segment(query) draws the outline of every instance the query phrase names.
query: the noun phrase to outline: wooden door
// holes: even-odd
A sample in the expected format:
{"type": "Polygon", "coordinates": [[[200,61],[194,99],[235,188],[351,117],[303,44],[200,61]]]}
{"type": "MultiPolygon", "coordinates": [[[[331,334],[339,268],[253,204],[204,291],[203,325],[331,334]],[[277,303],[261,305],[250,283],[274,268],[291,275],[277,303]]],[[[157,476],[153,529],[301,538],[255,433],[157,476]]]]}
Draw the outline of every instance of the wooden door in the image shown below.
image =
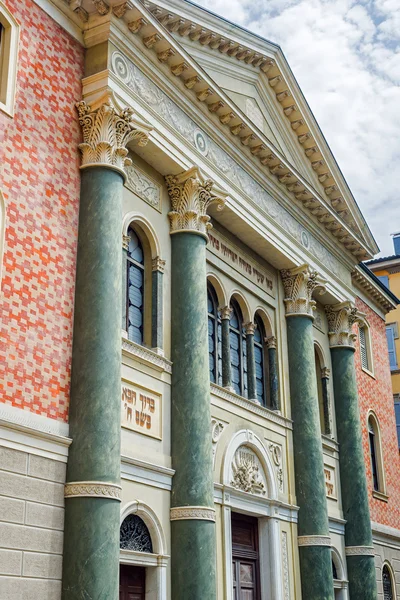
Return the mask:
{"type": "Polygon", "coordinates": [[[260,600],[259,567],[258,534],[258,524],[257,519],[234,513],[232,515],[232,558],[233,580],[233,596],[234,600],[260,600]]]}
{"type": "Polygon", "coordinates": [[[145,600],[145,568],[126,565],[120,565],[120,585],[119,600],[145,600]]]}

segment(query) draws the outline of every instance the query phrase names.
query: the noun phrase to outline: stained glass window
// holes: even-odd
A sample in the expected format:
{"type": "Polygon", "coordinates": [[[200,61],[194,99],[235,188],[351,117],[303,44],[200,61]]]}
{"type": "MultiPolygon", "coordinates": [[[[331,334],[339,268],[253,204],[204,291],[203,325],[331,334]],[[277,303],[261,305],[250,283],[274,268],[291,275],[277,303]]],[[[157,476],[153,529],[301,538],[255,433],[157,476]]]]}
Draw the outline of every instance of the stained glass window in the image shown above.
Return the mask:
{"type": "Polygon", "coordinates": [[[221,385],[222,383],[222,353],[221,330],[221,323],[219,315],[217,298],[214,290],[211,285],[208,285],[208,294],[207,298],[208,306],[208,337],[209,359],[209,364],[210,378],[211,382],[221,385]]]}
{"type": "Polygon", "coordinates": [[[131,227],[128,232],[129,238],[129,242],[127,256],[127,323],[128,339],[142,345],[143,341],[144,309],[144,254],[142,245],[139,238],[134,230],[131,227]]]}
{"type": "Polygon", "coordinates": [[[120,528],[120,549],[152,553],[153,551],[151,537],[148,529],[145,523],[139,516],[130,514],[126,517],[120,528]]]}

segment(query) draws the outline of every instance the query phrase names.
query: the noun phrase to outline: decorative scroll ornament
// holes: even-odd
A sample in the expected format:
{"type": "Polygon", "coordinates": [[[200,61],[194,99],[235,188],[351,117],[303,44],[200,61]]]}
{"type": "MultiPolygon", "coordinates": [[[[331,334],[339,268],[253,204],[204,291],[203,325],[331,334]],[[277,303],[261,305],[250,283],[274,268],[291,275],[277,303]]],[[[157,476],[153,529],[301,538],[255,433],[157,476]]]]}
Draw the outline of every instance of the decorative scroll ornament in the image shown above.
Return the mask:
{"type": "Polygon", "coordinates": [[[204,520],[211,521],[215,522],[215,509],[202,506],[189,506],[185,507],[175,507],[170,509],[170,521],[185,520],[204,520]]]}
{"type": "Polygon", "coordinates": [[[346,301],[335,305],[329,305],[325,306],[325,310],[328,323],[328,334],[331,347],[354,347],[354,341],[357,335],[352,332],[353,323],[362,322],[363,314],[358,312],[357,308],[350,302],[346,301]]]}
{"type": "Polygon", "coordinates": [[[129,514],[124,520],[120,528],[120,548],[126,550],[152,553],[153,551],[151,536],[147,527],[143,520],[137,515],[129,514]]]}
{"type": "Polygon", "coordinates": [[[65,498],[82,497],[92,497],[112,499],[119,501],[121,501],[121,486],[115,484],[95,481],[81,481],[79,482],[70,482],[65,484],[64,493],[65,498]]]}
{"type": "Polygon", "coordinates": [[[275,444],[271,442],[268,446],[276,469],[276,474],[278,483],[279,491],[283,493],[284,484],[282,464],[282,448],[279,444],[275,444]]]}
{"type": "Polygon", "coordinates": [[[286,309],[286,316],[295,315],[301,315],[312,316],[316,306],[316,302],[312,298],[313,292],[319,290],[320,295],[326,291],[325,283],[316,271],[312,271],[308,265],[304,265],[288,270],[286,269],[281,271],[281,275],[284,288],[285,296],[284,301],[286,309]]]}
{"type": "Polygon", "coordinates": [[[227,194],[215,186],[214,182],[209,179],[205,179],[200,171],[197,167],[194,167],[178,175],[169,175],[165,177],[169,194],[171,201],[172,209],[168,214],[170,221],[170,233],[172,234],[184,231],[190,231],[203,235],[207,239],[207,232],[212,226],[210,223],[210,218],[207,214],[208,207],[214,203],[218,203],[218,210],[222,210],[227,194]]]}
{"type": "Polygon", "coordinates": [[[212,444],[213,464],[215,464],[216,449],[219,440],[226,426],[225,423],[214,418],[211,418],[211,430],[212,444]]]}
{"type": "Polygon", "coordinates": [[[132,161],[127,157],[128,151],[127,144],[135,139],[139,146],[147,145],[150,128],[146,125],[133,118],[133,110],[129,108],[121,109],[116,106],[116,102],[110,95],[106,95],[91,105],[87,105],[84,101],[77,102],[76,106],[83,135],[83,142],[78,146],[82,153],[82,168],[90,166],[105,166],[118,171],[126,178],[124,167],[130,166],[132,161]]]}
{"type": "Polygon", "coordinates": [[[251,449],[241,446],[236,452],[232,464],[232,478],[231,485],[237,489],[249,493],[260,495],[266,495],[266,486],[262,468],[258,458],[251,449]]]}

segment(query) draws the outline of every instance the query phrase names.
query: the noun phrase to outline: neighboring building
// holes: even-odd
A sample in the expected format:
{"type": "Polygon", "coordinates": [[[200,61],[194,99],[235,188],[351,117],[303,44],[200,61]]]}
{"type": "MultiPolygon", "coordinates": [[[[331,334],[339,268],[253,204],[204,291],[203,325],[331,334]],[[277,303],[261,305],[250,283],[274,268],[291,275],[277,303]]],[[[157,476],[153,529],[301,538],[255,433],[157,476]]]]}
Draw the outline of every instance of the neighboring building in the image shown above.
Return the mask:
{"type": "MultiPolygon", "coordinates": [[[[398,445],[400,448],[400,368],[399,364],[400,356],[399,324],[400,320],[400,306],[389,312],[386,317],[386,328],[389,356],[396,416],[398,439],[398,445]]],[[[400,233],[393,234],[394,254],[390,256],[378,258],[367,262],[368,267],[381,282],[396,296],[400,296],[400,233]]]]}
{"type": "Polygon", "coordinates": [[[43,599],[150,600],[335,600],[395,599],[400,580],[398,463],[383,317],[398,301],[358,263],[377,254],[377,246],[279,47],[184,0],[141,3],[137,0],[0,0],[0,256],[1,260],[0,463],[0,600],[43,599]]]}

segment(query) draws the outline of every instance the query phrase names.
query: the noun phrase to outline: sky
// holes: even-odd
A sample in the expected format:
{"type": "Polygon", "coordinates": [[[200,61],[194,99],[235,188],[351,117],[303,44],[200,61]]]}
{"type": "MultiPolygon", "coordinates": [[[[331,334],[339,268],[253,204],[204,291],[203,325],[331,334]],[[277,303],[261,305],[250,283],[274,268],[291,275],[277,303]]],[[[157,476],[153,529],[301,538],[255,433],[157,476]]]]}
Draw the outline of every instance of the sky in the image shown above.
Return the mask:
{"type": "Polygon", "coordinates": [[[400,88],[400,0],[235,0],[195,0],[198,4],[280,45],[344,175],[381,251],[380,256],[394,254],[391,233],[400,231],[400,88]]]}

